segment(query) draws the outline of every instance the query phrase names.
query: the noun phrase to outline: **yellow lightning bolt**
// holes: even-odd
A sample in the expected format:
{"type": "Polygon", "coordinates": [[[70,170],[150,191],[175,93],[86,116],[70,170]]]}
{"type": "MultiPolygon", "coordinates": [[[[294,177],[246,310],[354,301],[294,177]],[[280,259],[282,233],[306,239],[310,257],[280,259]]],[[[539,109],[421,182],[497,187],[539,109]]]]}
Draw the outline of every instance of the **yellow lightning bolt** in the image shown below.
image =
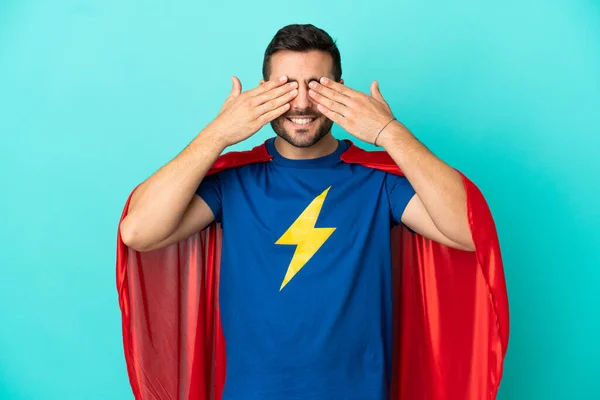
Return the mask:
{"type": "Polygon", "coordinates": [[[276,244],[287,245],[297,245],[295,252],[289,265],[283,281],[280,290],[288,283],[313,256],[327,240],[336,228],[315,228],[315,224],[317,220],[328,192],[331,186],[313,200],[281,237],[277,240],[276,244]]]}

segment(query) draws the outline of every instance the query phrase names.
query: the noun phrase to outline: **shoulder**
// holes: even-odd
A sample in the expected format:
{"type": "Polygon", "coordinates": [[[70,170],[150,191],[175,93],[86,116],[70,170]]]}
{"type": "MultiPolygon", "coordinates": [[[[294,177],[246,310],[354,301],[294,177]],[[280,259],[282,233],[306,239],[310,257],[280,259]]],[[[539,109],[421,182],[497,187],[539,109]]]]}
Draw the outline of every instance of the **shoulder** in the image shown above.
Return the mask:
{"type": "Polygon", "coordinates": [[[349,147],[341,156],[342,161],[351,164],[357,164],[365,167],[374,169],[398,176],[405,176],[392,158],[387,152],[382,150],[372,151],[368,151],[356,145],[348,139],[344,139],[349,143],[349,147]]]}
{"type": "Polygon", "coordinates": [[[219,156],[213,164],[207,173],[207,175],[211,175],[219,173],[223,171],[240,168],[248,165],[270,161],[272,157],[267,150],[264,142],[248,150],[230,151],[219,156]]]}

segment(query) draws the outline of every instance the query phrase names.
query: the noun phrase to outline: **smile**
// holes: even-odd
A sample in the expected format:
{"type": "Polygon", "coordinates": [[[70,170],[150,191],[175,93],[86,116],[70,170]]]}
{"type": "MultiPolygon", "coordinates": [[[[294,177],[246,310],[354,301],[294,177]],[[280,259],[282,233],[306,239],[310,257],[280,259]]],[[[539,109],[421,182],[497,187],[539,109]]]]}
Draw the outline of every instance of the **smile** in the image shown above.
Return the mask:
{"type": "Polygon", "coordinates": [[[303,117],[305,118],[287,118],[292,124],[305,127],[310,125],[317,119],[315,118],[309,118],[303,117]]]}

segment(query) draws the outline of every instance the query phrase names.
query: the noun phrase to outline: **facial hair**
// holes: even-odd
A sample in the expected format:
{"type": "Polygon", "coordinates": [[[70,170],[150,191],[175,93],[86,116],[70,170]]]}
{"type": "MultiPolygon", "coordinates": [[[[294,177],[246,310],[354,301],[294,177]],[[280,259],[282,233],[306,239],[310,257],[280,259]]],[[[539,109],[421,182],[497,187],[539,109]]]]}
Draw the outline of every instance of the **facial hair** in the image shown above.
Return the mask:
{"type": "MultiPolygon", "coordinates": [[[[325,117],[324,119],[322,114],[316,116],[314,112],[307,111],[303,112],[294,112],[284,116],[281,116],[270,122],[272,128],[278,136],[293,146],[299,148],[307,148],[313,146],[329,133],[333,125],[333,121],[325,117]],[[294,129],[295,133],[291,133],[283,126],[287,118],[301,118],[304,116],[317,117],[320,121],[317,126],[315,134],[311,137],[307,136],[309,129],[298,129],[294,129]]],[[[310,130],[315,128],[311,127],[310,130]]]]}

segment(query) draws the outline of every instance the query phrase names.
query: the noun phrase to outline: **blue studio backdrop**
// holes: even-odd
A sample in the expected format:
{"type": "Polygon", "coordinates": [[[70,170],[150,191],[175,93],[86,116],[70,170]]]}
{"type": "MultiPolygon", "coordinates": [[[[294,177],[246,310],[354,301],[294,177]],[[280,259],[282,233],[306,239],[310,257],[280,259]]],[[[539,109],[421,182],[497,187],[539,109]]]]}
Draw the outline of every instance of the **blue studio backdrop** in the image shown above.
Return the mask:
{"type": "MultiPolygon", "coordinates": [[[[132,399],[124,362],[115,279],[116,230],[122,207],[131,189],[178,153],[216,115],[230,89],[232,74],[240,77],[244,90],[258,86],[264,49],[277,30],[290,23],[312,23],[328,31],[339,43],[346,85],[365,92],[375,78],[397,117],[442,159],[466,173],[484,192],[496,220],[504,257],[511,312],[511,337],[499,399],[598,399],[599,355],[600,197],[600,2],[592,0],[505,1],[501,2],[388,0],[361,1],[247,2],[72,0],[0,0],[0,333],[0,399],[132,399]]],[[[274,134],[268,125],[255,136],[232,149],[249,149],[274,134]]],[[[338,126],[333,127],[336,138],[350,137],[338,126]]],[[[369,150],[373,146],[354,140],[369,150]]]]}

